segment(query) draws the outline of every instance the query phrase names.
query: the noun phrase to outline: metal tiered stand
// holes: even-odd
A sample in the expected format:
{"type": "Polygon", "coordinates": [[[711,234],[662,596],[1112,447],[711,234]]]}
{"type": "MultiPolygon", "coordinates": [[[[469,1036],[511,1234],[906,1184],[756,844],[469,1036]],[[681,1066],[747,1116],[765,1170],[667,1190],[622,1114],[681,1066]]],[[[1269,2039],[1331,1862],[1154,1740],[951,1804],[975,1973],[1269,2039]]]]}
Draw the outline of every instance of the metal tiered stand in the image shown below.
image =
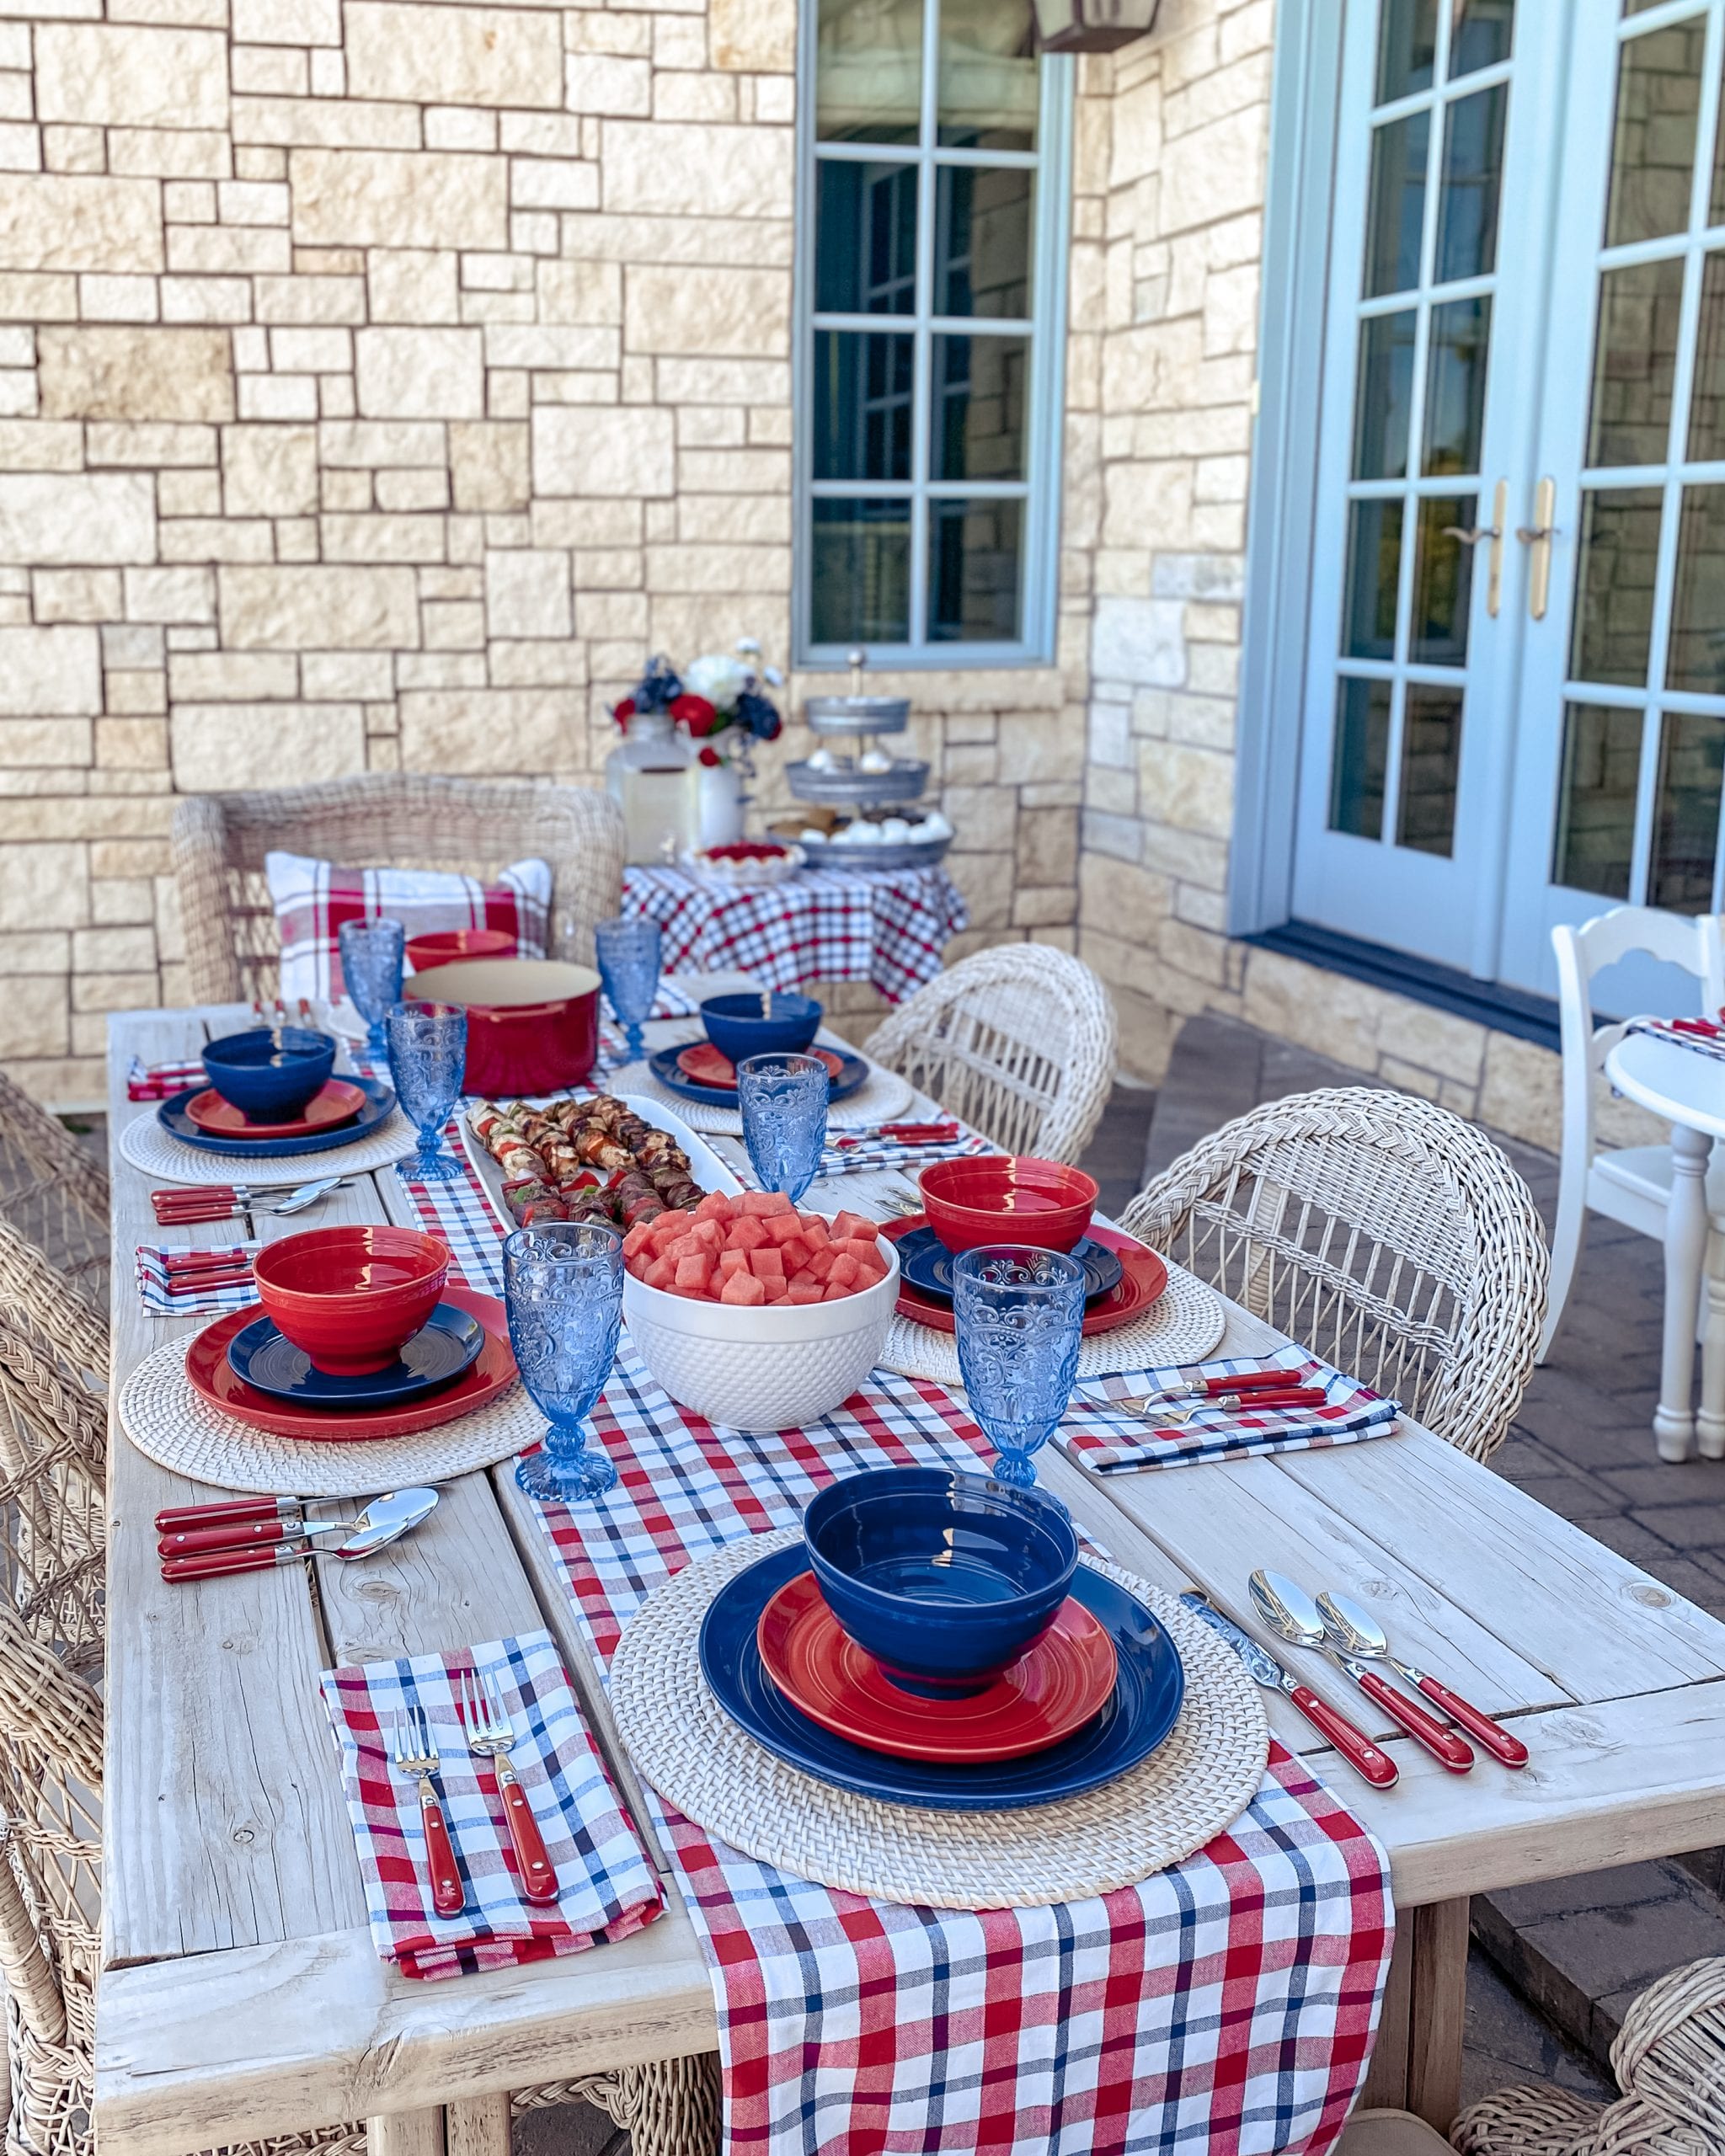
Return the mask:
{"type": "MultiPolygon", "coordinates": [[[[863,694],[861,682],[867,654],[860,650],[850,653],[851,686],[849,694],[809,697],[804,703],[804,716],[810,731],[822,741],[846,737],[857,744],[852,752],[838,756],[830,768],[813,766],[805,760],[788,764],[784,774],[790,792],[798,800],[850,813],[854,819],[878,820],[870,813],[883,808],[915,821],[923,811],[916,808],[927,783],[931,766],[927,760],[895,757],[889,769],[864,770],[862,764],[881,737],[904,734],[909,722],[909,698],[863,694]]],[[[893,842],[849,841],[844,832],[808,851],[810,867],[895,869],[929,866],[941,860],[953,841],[950,831],[936,837],[893,842]]]]}

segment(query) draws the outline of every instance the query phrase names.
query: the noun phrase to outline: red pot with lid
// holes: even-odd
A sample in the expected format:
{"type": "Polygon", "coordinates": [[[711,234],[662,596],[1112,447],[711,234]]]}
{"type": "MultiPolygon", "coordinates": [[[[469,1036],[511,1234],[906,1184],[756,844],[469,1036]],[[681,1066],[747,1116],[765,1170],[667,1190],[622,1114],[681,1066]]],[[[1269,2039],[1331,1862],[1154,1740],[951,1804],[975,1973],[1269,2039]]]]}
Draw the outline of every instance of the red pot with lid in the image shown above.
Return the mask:
{"type": "Polygon", "coordinates": [[[408,938],[404,955],[414,974],[461,961],[515,957],[518,942],[512,931],[471,926],[441,931],[430,931],[408,938]]]}
{"type": "Polygon", "coordinates": [[[437,1000],[466,1008],[468,1022],[464,1091],[490,1097],[551,1091],[587,1078],[597,1054],[600,979],[595,970],[562,960],[507,958],[457,961],[435,969],[437,1000]]]}

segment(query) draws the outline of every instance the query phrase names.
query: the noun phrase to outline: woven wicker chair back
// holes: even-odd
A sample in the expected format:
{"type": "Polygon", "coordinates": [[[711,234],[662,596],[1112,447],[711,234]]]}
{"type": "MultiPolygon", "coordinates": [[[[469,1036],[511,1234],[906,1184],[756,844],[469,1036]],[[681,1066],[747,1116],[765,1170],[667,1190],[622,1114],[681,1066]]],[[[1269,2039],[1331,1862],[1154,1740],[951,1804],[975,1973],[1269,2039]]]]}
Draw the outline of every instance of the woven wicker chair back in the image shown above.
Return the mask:
{"type": "Polygon", "coordinates": [[[104,1169],[68,1129],[0,1073],[0,1220],[37,1248],[74,1288],[90,1311],[104,1314],[107,1307],[109,1228],[109,1186],[104,1169]]]}
{"type": "Polygon", "coordinates": [[[887,1018],[869,1039],[868,1051],[1007,1151],[1075,1163],[1094,1133],[1112,1085],[1117,1041],[1115,1011],[1104,985],[1081,960],[1046,946],[1023,942],[973,953],[920,989],[887,1018]]]}
{"type": "Polygon", "coordinates": [[[1532,1368],[1544,1308],[1548,1261],[1541,1224],[1527,1187],[1500,1150],[1471,1124],[1422,1100],[1386,1091],[1339,1088],[1291,1097],[1254,1109],[1201,1142],[1145,1189],[1122,1217],[1128,1230],[1337,1367],[1403,1403],[1411,1414],[1453,1444],[1483,1460],[1503,1439],[1532,1368]]]}
{"type": "Polygon", "coordinates": [[[622,814],[606,795],[595,790],[522,782],[494,784],[419,774],[376,774],[299,788],[187,798],[177,805],[173,825],[174,861],[187,952],[191,1001],[226,1003],[275,995],[280,978],[280,941],[263,868],[266,852],[284,850],[328,859],[346,867],[389,867],[455,871],[489,878],[510,860],[542,857],[554,876],[547,952],[553,956],[591,963],[593,927],[620,908],[624,844],[622,814]]]}
{"type": "Polygon", "coordinates": [[[94,1678],[101,1670],[104,1625],[105,1511],[104,1506],[106,1405],[48,1339],[15,1312],[0,1319],[0,1568],[4,1577],[4,1604],[33,1636],[74,1671],[94,1678]]]}

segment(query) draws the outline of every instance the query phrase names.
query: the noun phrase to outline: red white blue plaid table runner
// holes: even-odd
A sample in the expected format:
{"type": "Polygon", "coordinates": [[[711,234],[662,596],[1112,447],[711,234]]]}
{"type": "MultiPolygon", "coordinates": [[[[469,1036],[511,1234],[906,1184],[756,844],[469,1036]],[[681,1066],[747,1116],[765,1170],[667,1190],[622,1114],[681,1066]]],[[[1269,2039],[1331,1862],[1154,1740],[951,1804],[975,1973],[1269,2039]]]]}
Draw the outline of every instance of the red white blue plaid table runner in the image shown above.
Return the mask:
{"type": "Polygon", "coordinates": [[[591,1738],[550,1635],[542,1631],[480,1644],[451,1660],[435,1654],[326,1671],[321,1683],[342,1762],[343,1783],[364,1881],[370,1926],[379,1955],[410,1977],[436,1978],[563,1956],[633,1933],[661,1912],[662,1890],[591,1738]],[[510,1760],[528,1797],[562,1891],[556,1904],[532,1906],[516,1892],[515,1861],[491,1765],[472,1757],[462,1738],[453,1672],[477,1668],[494,1678],[516,1731],[510,1760]],[[422,1709],[440,1756],[436,1779],[467,1897],[462,1913],[447,1919],[432,1913],[417,1784],[393,1766],[398,1722],[410,1705],[422,1709]]]}
{"type": "Polygon", "coordinates": [[[1188,1464],[1203,1460],[1335,1446],[1391,1434],[1400,1415],[1400,1403],[1375,1394],[1295,1345],[1264,1356],[1215,1359],[1194,1366],[1167,1366],[1084,1380],[1062,1426],[1059,1440],[1076,1460],[1103,1474],[1188,1464]],[[1291,1384],[1323,1390],[1327,1398],[1321,1408],[1255,1412],[1248,1404],[1233,1412],[1204,1406],[1178,1428],[1151,1417],[1108,1413],[1105,1401],[1137,1398],[1195,1378],[1234,1375],[1267,1368],[1286,1369],[1291,1384]]]}
{"type": "Polygon", "coordinates": [[[662,965],[666,973],[746,971],[768,988],[787,991],[808,980],[869,981],[889,1001],[897,1002],[938,973],[946,942],[969,925],[968,909],[952,880],[940,867],[895,872],[804,871],[780,885],[730,892],[697,880],[676,869],[635,866],[625,870],[623,910],[658,921],[663,937],[662,965]]]}
{"type": "MultiPolygon", "coordinates": [[[[727,2151],[769,2156],[1328,2156],[1365,2077],[1394,1937],[1388,1864],[1381,1847],[1294,1756],[1275,1743],[1258,1796],[1231,1829],[1182,1865],[1119,1893],[1042,1908],[965,1913],[889,1905],[823,1887],[744,1855],[653,1800],[714,1977],[724,2075],[727,2151]]],[[[989,1448],[963,1409],[940,1385],[879,1371],[841,1410],[808,1429],[745,1437],[713,1426],[670,1401],[627,1347],[593,1417],[597,1439],[619,1466],[619,1487],[590,1505],[537,1508],[596,1661],[606,1670],[626,1625],[651,1591],[690,1561],[742,1537],[794,1524],[814,1492],[837,1475],[889,1464],[977,1465],[989,1448]]],[[[498,1235],[475,1183],[411,1189],[474,1283],[496,1285],[495,1267],[481,1270],[480,1235],[498,1235]]]]}

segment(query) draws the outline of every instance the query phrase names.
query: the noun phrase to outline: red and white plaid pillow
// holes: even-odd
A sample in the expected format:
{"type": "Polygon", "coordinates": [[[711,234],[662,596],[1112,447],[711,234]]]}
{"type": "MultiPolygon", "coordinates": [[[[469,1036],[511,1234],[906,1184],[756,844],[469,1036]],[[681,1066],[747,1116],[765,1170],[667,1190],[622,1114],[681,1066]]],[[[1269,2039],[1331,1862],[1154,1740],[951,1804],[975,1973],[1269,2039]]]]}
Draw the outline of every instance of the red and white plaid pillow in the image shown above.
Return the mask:
{"type": "Polygon", "coordinates": [[[408,937],[469,926],[496,929],[514,934],[521,958],[545,957],[553,879],[548,862],[531,857],[506,865],[490,885],[455,872],[346,868],[318,859],[274,851],[265,856],[265,875],[276,915],[281,945],[280,995],[291,1006],[302,997],[337,1001],[343,992],[338,932],[344,921],[389,917],[401,921],[408,937]]]}

